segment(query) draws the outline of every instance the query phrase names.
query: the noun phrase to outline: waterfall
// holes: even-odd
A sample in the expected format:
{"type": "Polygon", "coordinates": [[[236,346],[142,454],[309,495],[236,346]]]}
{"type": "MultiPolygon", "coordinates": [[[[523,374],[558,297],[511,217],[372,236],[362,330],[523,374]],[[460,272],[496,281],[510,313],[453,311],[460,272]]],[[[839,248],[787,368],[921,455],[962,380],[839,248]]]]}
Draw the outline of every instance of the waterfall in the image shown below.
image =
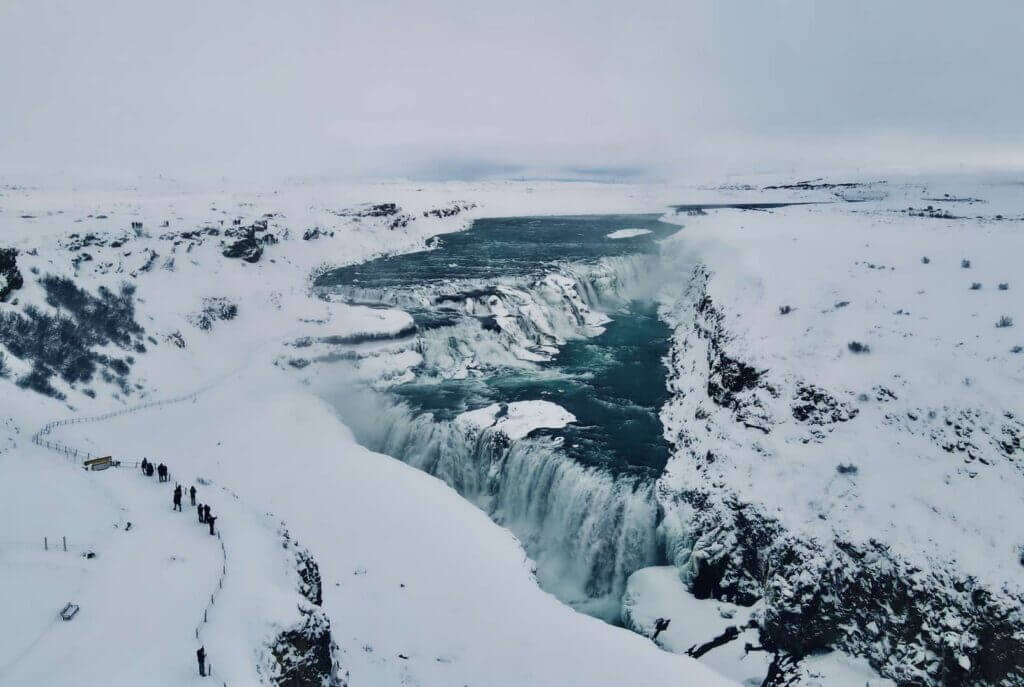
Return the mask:
{"type": "MultiPolygon", "coordinates": [[[[391,396],[365,391],[332,398],[361,444],[399,459],[446,482],[518,537],[535,564],[541,586],[578,610],[617,623],[627,576],[643,567],[658,564],[664,558],[657,534],[659,511],[652,477],[626,473],[618,474],[576,462],[562,448],[561,438],[535,435],[513,441],[499,431],[420,413],[391,396]]],[[[633,299],[653,296],[659,284],[657,255],[634,254],[573,263],[551,263],[543,272],[529,276],[452,280],[375,288],[367,284],[330,287],[329,295],[351,302],[404,308],[413,313],[430,313],[429,321],[443,324],[421,328],[412,344],[423,360],[414,370],[418,379],[436,381],[462,379],[516,369],[538,369],[536,364],[552,360],[568,340],[597,336],[610,320],[604,311],[613,311],[633,299]]]]}
{"type": "Polygon", "coordinates": [[[371,409],[374,421],[352,423],[358,440],[373,450],[391,455],[446,482],[518,537],[537,566],[537,577],[542,586],[565,602],[609,621],[618,620],[620,599],[628,576],[639,568],[657,564],[661,558],[656,533],[658,510],[651,479],[627,475],[614,476],[600,469],[581,465],[560,452],[560,440],[549,437],[533,437],[512,441],[500,432],[447,420],[439,421],[429,414],[415,415],[407,405],[397,403],[371,409]]]}

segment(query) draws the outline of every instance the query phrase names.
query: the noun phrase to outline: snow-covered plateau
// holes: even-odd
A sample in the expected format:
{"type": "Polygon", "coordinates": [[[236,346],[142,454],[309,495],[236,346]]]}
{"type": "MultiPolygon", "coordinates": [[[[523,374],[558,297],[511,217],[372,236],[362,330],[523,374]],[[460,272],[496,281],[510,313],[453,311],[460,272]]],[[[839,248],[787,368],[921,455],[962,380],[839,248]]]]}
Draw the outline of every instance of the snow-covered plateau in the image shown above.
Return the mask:
{"type": "Polygon", "coordinates": [[[1024,183],[1013,176],[962,176],[792,182],[754,178],[727,185],[643,185],[542,182],[297,184],[264,191],[200,191],[171,187],[63,190],[0,186],[0,519],[0,685],[201,684],[194,652],[203,645],[217,685],[605,685],[1020,685],[1024,681],[1024,284],[1017,284],[1024,247],[1024,183]],[[564,353],[566,342],[597,337],[618,315],[613,306],[639,296],[653,300],[670,333],[664,360],[667,400],[658,413],[670,456],[650,480],[556,458],[516,455],[516,447],[579,420],[554,398],[480,403],[443,425],[400,406],[378,407],[355,389],[391,390],[426,376],[470,382],[492,368],[532,370],[564,353]],[[480,218],[657,213],[681,230],[658,235],[656,255],[626,255],[624,245],[653,239],[633,222],[602,235],[621,252],[498,279],[474,274],[435,287],[322,289],[316,280],[334,268],[438,247],[480,218]],[[187,500],[182,514],[170,508],[172,484],[192,485],[218,518],[212,537],[187,500]],[[605,622],[563,603],[562,574],[580,573],[571,594],[599,588],[605,622]],[[428,444],[447,461],[428,470],[397,448],[428,444]],[[170,485],[145,477],[134,463],[144,458],[170,466],[170,485]],[[120,467],[83,471],[83,461],[110,454],[120,467]],[[379,454],[358,439],[375,428],[387,434],[379,454]],[[72,620],[59,617],[68,602],[79,607],[72,620]],[[672,620],[652,642],[657,618],[672,620]],[[554,547],[569,553],[551,565],[554,547]]]}

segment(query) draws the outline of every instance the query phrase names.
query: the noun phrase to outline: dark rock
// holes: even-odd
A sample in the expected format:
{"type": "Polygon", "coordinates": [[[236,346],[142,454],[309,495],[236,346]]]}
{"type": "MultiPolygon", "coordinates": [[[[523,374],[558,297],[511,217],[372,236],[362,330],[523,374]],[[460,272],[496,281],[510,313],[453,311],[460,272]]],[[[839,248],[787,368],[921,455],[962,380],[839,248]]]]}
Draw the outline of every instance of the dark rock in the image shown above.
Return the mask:
{"type": "Polygon", "coordinates": [[[16,259],[18,251],[14,248],[2,248],[0,251],[0,301],[5,301],[12,292],[21,288],[24,283],[23,277],[16,263],[16,259]]]}
{"type": "Polygon", "coordinates": [[[330,620],[322,609],[322,581],[317,563],[310,552],[292,540],[287,530],[281,530],[283,548],[294,558],[294,566],[299,578],[298,589],[305,603],[298,608],[302,618],[298,625],[279,634],[268,650],[272,658],[271,681],[278,687],[343,687],[347,683],[340,675],[339,663],[335,657],[339,649],[332,638],[330,620]]]}
{"type": "Polygon", "coordinates": [[[848,403],[840,401],[823,389],[802,382],[797,388],[792,409],[793,417],[798,421],[813,425],[824,426],[848,421],[858,416],[859,410],[848,403]]]}
{"type": "Polygon", "coordinates": [[[248,230],[244,236],[223,249],[222,253],[224,257],[241,259],[250,263],[255,263],[259,261],[262,255],[263,250],[261,242],[257,240],[255,233],[255,227],[247,227],[248,230]]]}
{"type": "Polygon", "coordinates": [[[476,203],[452,202],[449,206],[431,209],[423,212],[421,216],[425,217],[444,218],[455,216],[464,211],[472,210],[476,207],[476,203]]]}
{"type": "Polygon", "coordinates": [[[306,230],[303,235],[303,240],[309,241],[312,240],[316,240],[325,237],[333,237],[336,233],[333,231],[323,230],[319,228],[312,228],[306,230]]]}

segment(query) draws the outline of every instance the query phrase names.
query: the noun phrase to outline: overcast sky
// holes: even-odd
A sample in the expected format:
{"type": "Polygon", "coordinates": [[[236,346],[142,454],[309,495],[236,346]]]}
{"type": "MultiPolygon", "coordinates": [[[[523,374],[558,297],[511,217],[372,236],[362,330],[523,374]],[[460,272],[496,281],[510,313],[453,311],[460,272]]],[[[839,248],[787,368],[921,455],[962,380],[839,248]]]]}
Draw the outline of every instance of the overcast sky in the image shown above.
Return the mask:
{"type": "Polygon", "coordinates": [[[852,0],[678,0],[629,2],[338,0],[92,0],[0,0],[0,173],[214,176],[348,175],[449,177],[598,174],[614,178],[692,176],[701,172],[863,167],[1024,166],[1024,3],[1020,0],[859,2],[852,0]]]}

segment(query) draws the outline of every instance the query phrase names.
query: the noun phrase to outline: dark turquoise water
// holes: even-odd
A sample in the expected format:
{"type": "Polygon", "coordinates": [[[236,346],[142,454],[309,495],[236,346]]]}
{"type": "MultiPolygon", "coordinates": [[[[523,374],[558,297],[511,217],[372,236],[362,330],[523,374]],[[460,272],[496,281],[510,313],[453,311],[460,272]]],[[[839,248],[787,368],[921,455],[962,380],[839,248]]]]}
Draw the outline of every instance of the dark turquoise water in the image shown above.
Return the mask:
{"type": "Polygon", "coordinates": [[[576,416],[577,422],[559,430],[539,430],[534,434],[563,437],[565,453],[582,463],[607,468],[614,472],[631,471],[659,474],[668,459],[668,446],[663,438],[658,412],[668,398],[662,359],[669,347],[669,329],[657,317],[655,305],[649,302],[634,301],[624,309],[611,313],[612,319],[603,334],[593,338],[572,340],[566,343],[553,361],[538,364],[536,370],[508,370],[482,378],[406,383],[392,390],[417,410],[433,412],[439,419],[449,419],[464,411],[497,402],[544,400],[555,402],[576,416]]]}
{"type": "MultiPolygon", "coordinates": [[[[559,430],[539,430],[534,434],[560,437],[565,453],[583,464],[601,467],[617,474],[624,472],[657,475],[669,457],[657,413],[668,397],[663,360],[668,351],[670,333],[651,302],[635,300],[614,305],[604,332],[596,337],[573,339],[562,345],[553,361],[486,372],[470,379],[443,379],[425,376],[390,390],[417,411],[433,413],[438,419],[449,419],[462,412],[496,402],[547,400],[557,403],[576,416],[577,422],[559,430]]],[[[392,291],[466,280],[466,290],[484,290],[508,277],[518,278],[550,272],[555,263],[594,261],[602,257],[657,253],[659,241],[679,228],[659,222],[656,215],[482,219],[466,232],[443,236],[435,250],[390,257],[330,272],[319,279],[318,286],[354,287],[392,291]],[[624,239],[608,239],[607,234],[625,228],[648,229],[652,233],[624,239]]],[[[448,327],[467,317],[443,302],[411,311],[420,329],[448,327]]],[[[482,319],[476,326],[486,329],[490,324],[482,319]]]]}
{"type": "Polygon", "coordinates": [[[330,271],[318,278],[316,286],[355,285],[370,288],[383,288],[455,279],[487,279],[502,276],[526,276],[538,274],[555,261],[584,261],[610,256],[657,252],[657,240],[673,234],[680,227],[659,222],[659,215],[616,215],[575,217],[499,218],[477,220],[470,230],[438,237],[439,249],[387,257],[330,271]],[[606,235],[622,228],[648,229],[653,233],[632,238],[611,240],[606,235]]]}

